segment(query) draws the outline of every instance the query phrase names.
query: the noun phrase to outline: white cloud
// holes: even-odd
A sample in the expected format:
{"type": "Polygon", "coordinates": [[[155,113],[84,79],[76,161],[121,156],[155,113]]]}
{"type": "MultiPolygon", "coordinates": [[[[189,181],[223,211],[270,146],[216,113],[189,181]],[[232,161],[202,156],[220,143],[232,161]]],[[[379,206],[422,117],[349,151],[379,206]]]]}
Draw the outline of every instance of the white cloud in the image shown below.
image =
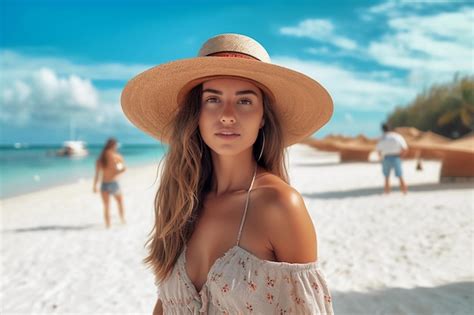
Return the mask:
{"type": "Polygon", "coordinates": [[[45,111],[58,111],[59,113],[67,109],[93,109],[97,107],[98,103],[98,93],[89,80],[82,79],[76,76],[72,75],[68,78],[59,78],[53,70],[46,68],[41,68],[31,74],[30,78],[18,79],[13,79],[12,83],[8,80],[4,82],[1,87],[3,93],[2,106],[2,111],[6,111],[11,110],[13,115],[17,110],[29,111],[31,115],[35,113],[41,114],[45,114],[45,111]]]}
{"type": "Polygon", "coordinates": [[[26,55],[12,50],[2,49],[0,53],[0,58],[2,63],[0,91],[0,122],[12,126],[44,125],[51,124],[68,127],[70,122],[74,123],[79,134],[85,130],[92,130],[96,133],[115,133],[120,129],[127,130],[131,125],[122,113],[120,103],[121,88],[98,89],[94,84],[93,80],[109,80],[126,81],[137,74],[151,67],[151,65],[107,63],[97,64],[79,64],[65,58],[26,55]]]}
{"type": "MultiPolygon", "coordinates": [[[[358,43],[346,38],[342,38],[352,43],[349,49],[345,49],[345,45],[338,45],[341,49],[332,52],[325,46],[317,48],[311,47],[304,50],[309,53],[320,56],[330,55],[342,59],[349,57],[376,65],[381,70],[368,72],[364,70],[358,71],[357,77],[370,82],[356,82],[351,75],[346,78],[352,87],[363,85],[372,88],[392,97],[399,94],[406,95],[404,90],[419,91],[434,84],[452,80],[455,73],[462,75],[474,73],[474,51],[473,47],[474,29],[474,9],[467,7],[459,7],[454,11],[427,14],[422,14],[422,9],[428,6],[435,6],[442,8],[443,2],[420,1],[416,3],[412,1],[387,1],[366,10],[372,17],[377,16],[382,20],[367,25],[382,23],[388,27],[387,31],[367,44],[358,43]],[[396,85],[391,85],[390,81],[396,71],[403,76],[396,85]],[[390,91],[385,91],[385,84],[390,91]],[[389,80],[386,85],[383,80],[389,80]]],[[[332,37],[336,39],[340,38],[335,33],[336,27],[328,20],[311,19],[300,22],[297,27],[290,27],[280,28],[283,34],[322,40],[332,37]]],[[[378,98],[367,94],[366,102],[374,106],[378,98]]],[[[346,98],[346,105],[355,106],[355,101],[346,98]]],[[[395,97],[396,102],[407,97],[395,97]]],[[[365,93],[354,89],[356,95],[365,93]]],[[[338,81],[346,83],[339,76],[338,81]]],[[[343,70],[349,74],[351,70],[343,70]]],[[[342,70],[342,66],[337,67],[342,70]]]]}
{"type": "Polygon", "coordinates": [[[375,14],[388,13],[399,7],[399,1],[397,2],[398,1],[388,0],[390,1],[383,2],[379,4],[373,6],[369,8],[368,8],[367,12],[370,13],[375,14]]]}
{"type": "Polygon", "coordinates": [[[311,47],[304,50],[307,52],[316,55],[324,55],[330,52],[329,48],[322,46],[324,47],[317,48],[311,47]]]}
{"type": "Polygon", "coordinates": [[[465,0],[418,0],[389,0],[370,7],[362,12],[361,16],[362,20],[371,21],[381,16],[385,18],[386,17],[394,17],[405,16],[408,9],[413,13],[413,11],[419,11],[428,7],[440,7],[457,3],[464,3],[465,0]]]}
{"type": "Polygon", "coordinates": [[[368,49],[368,54],[381,65],[393,67],[409,71],[408,78],[420,81],[409,83],[429,85],[436,82],[450,80],[455,72],[463,74],[472,73],[474,69],[473,61],[474,57],[473,50],[473,40],[474,10],[469,8],[463,8],[458,11],[441,13],[427,16],[415,16],[395,17],[387,20],[391,31],[379,40],[371,42],[368,49]]]}
{"type": "Polygon", "coordinates": [[[305,37],[324,42],[329,43],[340,48],[348,50],[353,50],[357,48],[356,42],[348,38],[336,35],[334,31],[334,26],[332,22],[328,20],[324,19],[307,19],[302,21],[296,26],[289,26],[280,28],[280,33],[286,35],[300,37],[305,37]]]}
{"type": "Polygon", "coordinates": [[[12,93],[11,97],[13,98],[17,98],[19,102],[25,102],[31,94],[31,88],[26,84],[21,81],[15,81],[14,84],[12,93]],[[16,91],[16,95],[14,95],[15,93],[16,91]]]}
{"type": "Polygon", "coordinates": [[[2,75],[6,78],[26,78],[30,77],[32,71],[36,71],[42,67],[52,69],[60,76],[73,74],[79,77],[86,78],[90,80],[128,80],[135,75],[153,66],[153,65],[136,64],[126,65],[117,63],[85,64],[74,63],[67,59],[55,57],[35,56],[28,56],[9,49],[2,49],[0,52],[0,60],[2,60],[2,75]]]}
{"type": "MultiPolygon", "coordinates": [[[[31,84],[34,91],[34,100],[28,100],[32,103],[47,103],[57,107],[66,106],[84,108],[95,108],[98,104],[98,92],[93,86],[90,80],[82,79],[76,75],[71,75],[65,78],[58,77],[54,71],[48,68],[42,68],[32,73],[31,84]]],[[[18,102],[20,106],[26,102],[18,102]]]]}
{"type": "Polygon", "coordinates": [[[82,128],[97,128],[100,124],[101,130],[116,130],[117,126],[129,125],[122,113],[120,105],[120,97],[121,89],[99,89],[95,87],[90,77],[123,80],[128,79],[135,74],[135,66],[118,65],[110,66],[109,64],[89,66],[77,65],[65,59],[59,58],[30,57],[11,51],[1,51],[0,55],[6,57],[2,65],[2,83],[0,87],[0,122],[5,122],[11,125],[24,126],[33,123],[50,123],[66,125],[71,121],[82,128]],[[83,75],[69,71],[76,70],[83,75]],[[108,68],[112,73],[106,74],[108,68]],[[85,75],[90,71],[90,76],[85,75]]]}
{"type": "Polygon", "coordinates": [[[348,123],[354,123],[354,119],[353,116],[349,113],[347,111],[344,115],[344,120],[348,123]]]}
{"type": "Polygon", "coordinates": [[[386,71],[363,72],[353,71],[338,65],[332,65],[327,63],[314,61],[302,60],[295,58],[278,56],[272,58],[274,63],[303,73],[321,83],[328,91],[332,96],[335,106],[351,109],[367,111],[386,112],[390,111],[397,105],[405,103],[414,98],[418,90],[416,88],[409,86],[402,80],[396,78],[386,71]]]}

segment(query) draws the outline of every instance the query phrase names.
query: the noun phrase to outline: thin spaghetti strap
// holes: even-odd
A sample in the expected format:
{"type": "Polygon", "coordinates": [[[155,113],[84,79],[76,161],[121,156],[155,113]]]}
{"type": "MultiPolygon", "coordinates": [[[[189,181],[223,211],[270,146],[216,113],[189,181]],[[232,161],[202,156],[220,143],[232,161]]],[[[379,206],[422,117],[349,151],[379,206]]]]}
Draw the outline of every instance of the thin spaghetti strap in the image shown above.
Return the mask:
{"type": "Polygon", "coordinates": [[[240,239],[243,226],[246,216],[249,200],[250,192],[252,189],[256,175],[257,169],[258,164],[256,162],[253,178],[250,187],[249,187],[246,199],[246,203],[244,212],[243,217],[242,217],[236,244],[238,247],[240,239]]]}

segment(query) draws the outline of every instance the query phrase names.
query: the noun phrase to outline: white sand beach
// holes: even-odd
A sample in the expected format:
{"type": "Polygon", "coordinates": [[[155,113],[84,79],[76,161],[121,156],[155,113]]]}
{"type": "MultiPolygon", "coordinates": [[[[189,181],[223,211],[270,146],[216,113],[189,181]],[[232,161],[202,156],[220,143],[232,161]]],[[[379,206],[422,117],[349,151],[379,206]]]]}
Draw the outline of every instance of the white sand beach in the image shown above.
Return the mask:
{"type": "MultiPolygon", "coordinates": [[[[289,156],[291,184],[303,195],[317,232],[319,260],[332,294],[335,314],[473,314],[474,297],[473,242],[474,187],[472,183],[454,184],[438,184],[440,162],[425,160],[423,172],[415,171],[415,161],[405,161],[404,168],[406,181],[409,186],[409,195],[403,195],[397,188],[388,196],[382,194],[383,177],[378,163],[340,163],[336,154],[319,152],[303,145],[292,146],[289,156]]],[[[92,181],[84,181],[7,199],[1,201],[1,271],[0,314],[151,314],[156,298],[156,291],[151,273],[142,263],[145,253],[144,244],[153,222],[153,202],[157,164],[130,169],[123,175],[121,182],[124,193],[127,225],[120,225],[116,205],[112,203],[112,229],[104,229],[100,196],[92,193],[92,181]]]]}

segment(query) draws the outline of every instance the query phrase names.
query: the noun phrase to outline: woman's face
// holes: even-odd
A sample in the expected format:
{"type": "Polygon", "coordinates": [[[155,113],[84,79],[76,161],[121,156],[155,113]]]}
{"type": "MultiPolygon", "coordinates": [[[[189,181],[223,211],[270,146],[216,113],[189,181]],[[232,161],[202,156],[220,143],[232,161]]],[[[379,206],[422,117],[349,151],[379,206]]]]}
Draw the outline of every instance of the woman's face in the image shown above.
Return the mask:
{"type": "Polygon", "coordinates": [[[247,149],[253,145],[258,135],[259,128],[264,125],[262,92],[257,86],[250,82],[233,78],[219,78],[207,81],[203,83],[203,90],[201,102],[201,108],[199,120],[199,129],[205,143],[214,151],[219,154],[226,155],[235,155],[247,149]],[[235,134],[232,136],[224,136],[221,133],[227,130],[235,134]]]}

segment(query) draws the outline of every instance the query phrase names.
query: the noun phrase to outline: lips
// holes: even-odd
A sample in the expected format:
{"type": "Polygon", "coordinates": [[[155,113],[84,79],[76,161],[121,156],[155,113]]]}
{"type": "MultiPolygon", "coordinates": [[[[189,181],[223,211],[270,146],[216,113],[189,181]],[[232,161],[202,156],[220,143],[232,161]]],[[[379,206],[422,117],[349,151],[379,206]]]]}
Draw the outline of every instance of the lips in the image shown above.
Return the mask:
{"type": "Polygon", "coordinates": [[[228,130],[222,130],[215,134],[217,135],[234,136],[239,136],[240,134],[234,131],[228,130]]]}
{"type": "Polygon", "coordinates": [[[236,139],[240,137],[240,134],[235,131],[236,130],[228,129],[220,129],[215,135],[219,138],[224,140],[229,141],[236,139]]]}
{"type": "Polygon", "coordinates": [[[220,134],[216,134],[216,137],[221,138],[219,139],[230,140],[236,139],[240,137],[241,136],[236,134],[228,135],[220,134]]]}

